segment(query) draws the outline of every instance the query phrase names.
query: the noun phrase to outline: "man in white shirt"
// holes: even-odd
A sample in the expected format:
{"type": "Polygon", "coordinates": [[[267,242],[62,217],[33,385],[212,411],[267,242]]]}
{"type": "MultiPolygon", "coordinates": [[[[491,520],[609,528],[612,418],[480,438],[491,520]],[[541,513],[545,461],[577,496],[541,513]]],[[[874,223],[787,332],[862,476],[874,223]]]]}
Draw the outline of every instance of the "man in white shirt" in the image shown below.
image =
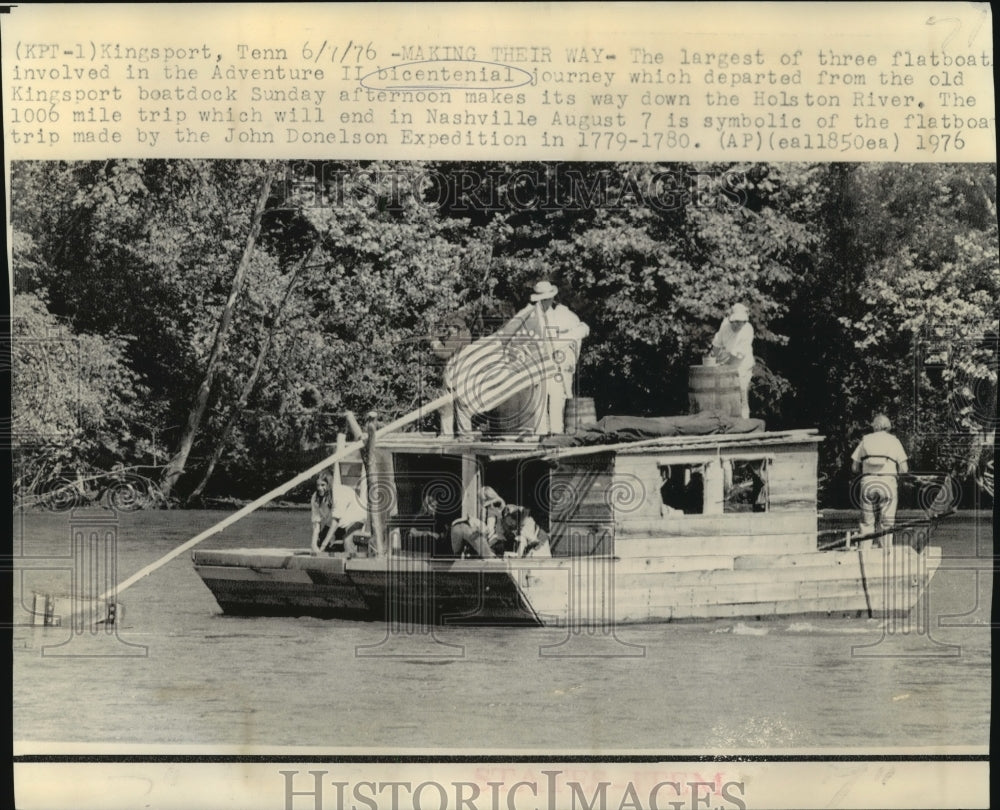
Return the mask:
{"type": "Polygon", "coordinates": [[[738,303],[732,306],[729,316],[724,320],[714,338],[710,354],[722,365],[735,367],[738,373],[741,395],[741,417],[749,418],[748,390],[754,365],[753,348],[753,330],[748,321],[748,311],[745,305],[738,303]]]}
{"type": "MultiPolygon", "coordinates": [[[[889,528],[893,524],[898,502],[897,476],[908,471],[907,457],[901,442],[890,432],[891,426],[890,420],[883,414],[877,414],[872,421],[873,432],[864,436],[852,455],[852,471],[856,474],[861,473],[860,492],[861,521],[860,528],[862,536],[876,531],[876,519],[881,524],[881,528],[889,528]]],[[[880,542],[885,547],[892,546],[892,535],[885,535],[880,542]]],[[[861,541],[869,548],[873,542],[869,541],[861,541]]]]}
{"type": "Polygon", "coordinates": [[[562,434],[565,428],[564,421],[565,401],[573,395],[572,387],[576,367],[580,354],[582,340],[590,334],[589,326],[564,305],[555,303],[558,288],[547,280],[535,284],[529,307],[539,306],[541,313],[542,326],[545,330],[543,350],[552,352],[559,371],[547,379],[536,420],[535,433],[540,434],[562,434]]]}

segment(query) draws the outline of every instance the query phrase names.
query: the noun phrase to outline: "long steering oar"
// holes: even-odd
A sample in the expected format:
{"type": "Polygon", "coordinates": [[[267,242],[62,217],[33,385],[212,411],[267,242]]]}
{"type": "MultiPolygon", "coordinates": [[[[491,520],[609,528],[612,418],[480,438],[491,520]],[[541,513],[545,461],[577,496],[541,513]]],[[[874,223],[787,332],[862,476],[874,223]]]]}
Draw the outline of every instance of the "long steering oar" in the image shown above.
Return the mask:
{"type": "Polygon", "coordinates": [[[925,518],[904,523],[897,524],[868,534],[847,537],[848,531],[843,529],[827,530],[817,533],[822,535],[831,534],[843,535],[847,539],[839,539],[832,542],[828,541],[818,544],[818,550],[827,551],[836,548],[849,548],[859,542],[878,538],[897,533],[902,533],[906,530],[916,527],[932,527],[936,521],[942,520],[955,514],[957,510],[953,508],[945,512],[933,515],[929,515],[925,518]]]}
{"type": "MultiPolygon", "coordinates": [[[[314,476],[333,463],[364,447],[365,441],[357,441],[346,445],[333,454],[248,504],[218,523],[205,530],[116,585],[97,598],[97,602],[104,602],[122,592],[181,554],[208,538],[220,532],[229,526],[314,476]]],[[[386,425],[376,431],[376,436],[381,436],[392,432],[438,410],[453,399],[453,394],[449,393],[438,398],[386,425]]]]}

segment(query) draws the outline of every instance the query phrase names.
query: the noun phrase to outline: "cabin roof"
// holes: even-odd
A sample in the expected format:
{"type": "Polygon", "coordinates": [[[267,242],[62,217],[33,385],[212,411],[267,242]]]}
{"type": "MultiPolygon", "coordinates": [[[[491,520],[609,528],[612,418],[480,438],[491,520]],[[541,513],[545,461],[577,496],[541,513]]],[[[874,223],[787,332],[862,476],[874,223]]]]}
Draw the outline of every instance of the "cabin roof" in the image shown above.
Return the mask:
{"type": "Polygon", "coordinates": [[[469,454],[480,455],[491,455],[495,453],[522,453],[526,451],[536,452],[542,447],[538,437],[527,437],[523,438],[491,436],[487,437],[476,434],[466,437],[444,436],[436,433],[418,432],[388,434],[379,438],[378,446],[385,449],[400,452],[457,455],[469,454]]]}
{"type": "Polygon", "coordinates": [[[506,460],[529,459],[552,460],[567,457],[609,453],[628,455],[738,447],[742,449],[766,446],[818,443],[824,438],[814,429],[729,434],[713,434],[693,436],[668,436],[609,444],[573,445],[556,447],[544,445],[538,438],[490,437],[475,436],[464,438],[444,436],[433,433],[402,433],[390,434],[380,438],[379,446],[390,451],[428,454],[459,455],[468,454],[486,456],[491,460],[506,460]]]}

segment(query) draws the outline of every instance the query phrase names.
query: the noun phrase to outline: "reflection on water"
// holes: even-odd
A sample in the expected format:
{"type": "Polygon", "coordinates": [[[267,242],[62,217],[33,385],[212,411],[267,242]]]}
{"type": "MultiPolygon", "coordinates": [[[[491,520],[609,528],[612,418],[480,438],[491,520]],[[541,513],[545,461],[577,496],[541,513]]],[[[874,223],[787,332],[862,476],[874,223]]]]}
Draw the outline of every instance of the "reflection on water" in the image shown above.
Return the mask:
{"type": "MultiPolygon", "coordinates": [[[[353,748],[602,751],[614,750],[725,749],[988,745],[990,714],[990,576],[992,537],[987,519],[953,521],[941,528],[933,541],[944,548],[945,560],[930,589],[928,630],[902,632],[877,620],[784,619],[766,622],[732,621],[621,627],[614,636],[567,637],[557,628],[435,628],[387,637],[385,624],[308,619],[224,617],[184,554],[125,592],[121,640],[132,654],[87,658],[85,646],[110,639],[72,639],[80,655],[55,657],[42,651],[71,639],[69,628],[32,628],[19,596],[30,607],[32,590],[67,593],[70,564],[60,569],[31,568],[69,553],[70,516],[32,513],[15,525],[14,554],[33,558],[15,580],[14,739],[25,741],[224,744],[252,747],[298,745],[353,748]],[[641,658],[631,646],[616,656],[616,643],[642,646],[641,658]],[[560,650],[595,653],[584,657],[561,655],[560,650]]],[[[116,526],[119,579],[139,569],[221,518],[220,513],[176,512],[126,514],[116,526]]],[[[205,544],[214,547],[304,545],[303,513],[274,511],[255,514],[205,544]]]]}

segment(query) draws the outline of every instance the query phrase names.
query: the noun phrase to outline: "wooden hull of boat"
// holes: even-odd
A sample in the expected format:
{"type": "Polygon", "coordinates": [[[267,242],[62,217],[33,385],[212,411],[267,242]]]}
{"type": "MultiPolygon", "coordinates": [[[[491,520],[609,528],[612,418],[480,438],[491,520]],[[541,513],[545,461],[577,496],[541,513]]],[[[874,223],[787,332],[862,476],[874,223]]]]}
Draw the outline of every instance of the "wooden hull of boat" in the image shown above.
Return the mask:
{"type": "Polygon", "coordinates": [[[940,549],[928,546],[919,552],[906,545],[891,549],[847,550],[791,554],[716,555],[616,558],[595,556],[575,558],[467,560],[398,556],[379,558],[314,557],[289,549],[194,551],[195,567],[225,613],[240,615],[303,615],[425,624],[600,626],[723,618],[769,618],[789,616],[836,616],[883,617],[907,615],[917,604],[940,563],[940,549]]]}

